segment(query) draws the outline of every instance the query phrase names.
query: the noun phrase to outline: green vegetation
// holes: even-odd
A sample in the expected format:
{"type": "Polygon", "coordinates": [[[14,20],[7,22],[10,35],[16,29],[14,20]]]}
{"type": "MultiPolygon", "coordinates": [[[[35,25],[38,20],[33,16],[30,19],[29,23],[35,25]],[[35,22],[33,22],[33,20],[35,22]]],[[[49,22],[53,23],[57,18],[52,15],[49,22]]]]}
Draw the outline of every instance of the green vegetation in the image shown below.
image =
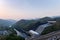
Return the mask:
{"type": "Polygon", "coordinates": [[[58,21],[53,25],[45,28],[43,32],[40,34],[43,35],[47,34],[51,32],[60,30],[60,21],[58,21]]]}
{"type": "Polygon", "coordinates": [[[21,28],[25,30],[29,30],[26,28],[31,24],[35,23],[37,21],[33,20],[21,20],[19,21],[11,27],[15,27],[14,28],[16,27],[21,28]]]}
{"type": "Polygon", "coordinates": [[[0,40],[25,40],[25,39],[19,36],[16,36],[15,34],[11,34],[7,36],[0,36],[0,40]]]}
{"type": "Polygon", "coordinates": [[[12,26],[12,27],[17,28],[15,27],[20,28],[26,31],[33,29],[35,30],[38,26],[42,24],[48,22],[44,20],[46,19],[42,18],[44,19],[40,19],[32,20],[21,20],[17,22],[17,23],[12,26]]]}
{"type": "Polygon", "coordinates": [[[60,17],[51,18],[49,17],[45,17],[43,18],[42,18],[34,20],[21,20],[17,22],[17,23],[12,26],[12,27],[16,28],[20,28],[26,31],[32,30],[36,30],[38,27],[40,25],[44,23],[47,23],[47,21],[57,21],[57,23],[49,27],[46,27],[42,33],[42,35],[55,31],[60,30],[60,17]]]}
{"type": "Polygon", "coordinates": [[[19,36],[13,35],[15,34],[10,34],[8,37],[7,35],[5,39],[8,40],[25,40],[25,39],[19,36]]]}

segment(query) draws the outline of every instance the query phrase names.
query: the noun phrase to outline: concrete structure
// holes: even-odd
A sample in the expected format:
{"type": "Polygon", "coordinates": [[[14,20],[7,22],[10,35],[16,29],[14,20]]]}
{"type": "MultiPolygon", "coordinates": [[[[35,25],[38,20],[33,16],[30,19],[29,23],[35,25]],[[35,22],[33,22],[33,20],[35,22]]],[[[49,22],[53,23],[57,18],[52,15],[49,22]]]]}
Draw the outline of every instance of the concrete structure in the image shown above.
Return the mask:
{"type": "Polygon", "coordinates": [[[26,34],[18,31],[19,30],[13,29],[16,31],[17,35],[18,36],[22,36],[20,37],[26,38],[28,36],[26,34]]]}
{"type": "Polygon", "coordinates": [[[42,31],[47,27],[52,25],[54,24],[47,23],[46,24],[40,25],[35,31],[39,33],[40,35],[42,31]]]}
{"type": "Polygon", "coordinates": [[[37,37],[33,38],[29,37],[24,40],[60,40],[60,30],[58,31],[52,32],[48,34],[40,36],[36,38],[37,37]]]}
{"type": "MultiPolygon", "coordinates": [[[[47,23],[46,24],[40,25],[34,32],[30,32],[30,29],[28,32],[31,36],[32,38],[40,36],[42,32],[43,32],[45,28],[53,25],[54,24],[47,23]],[[38,33],[40,35],[35,34],[38,33]]],[[[33,30],[32,29],[32,31],[33,31],[33,30]]]]}
{"type": "Polygon", "coordinates": [[[56,21],[48,21],[48,23],[56,23],[56,21]]]}

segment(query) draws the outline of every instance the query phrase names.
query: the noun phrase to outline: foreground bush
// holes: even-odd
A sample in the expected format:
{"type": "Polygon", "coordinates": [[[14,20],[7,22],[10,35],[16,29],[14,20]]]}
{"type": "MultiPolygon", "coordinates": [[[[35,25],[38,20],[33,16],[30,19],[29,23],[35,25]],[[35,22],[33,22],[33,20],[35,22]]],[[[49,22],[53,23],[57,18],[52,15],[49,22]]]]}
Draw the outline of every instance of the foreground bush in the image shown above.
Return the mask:
{"type": "Polygon", "coordinates": [[[7,36],[0,36],[0,40],[25,40],[25,39],[19,36],[17,36],[14,34],[15,35],[11,34],[7,36]]]}
{"type": "Polygon", "coordinates": [[[5,38],[7,39],[5,40],[24,40],[24,38],[22,38],[22,37],[11,34],[5,38]]]}

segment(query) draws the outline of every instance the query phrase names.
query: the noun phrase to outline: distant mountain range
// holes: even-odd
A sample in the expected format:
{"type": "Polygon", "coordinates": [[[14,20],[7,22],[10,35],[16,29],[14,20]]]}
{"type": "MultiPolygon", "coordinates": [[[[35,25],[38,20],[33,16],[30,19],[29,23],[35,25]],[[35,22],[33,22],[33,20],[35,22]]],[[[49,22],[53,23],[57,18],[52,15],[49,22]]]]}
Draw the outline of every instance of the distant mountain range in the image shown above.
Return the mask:
{"type": "Polygon", "coordinates": [[[13,20],[8,20],[0,19],[0,26],[8,26],[12,25],[17,21],[13,20]]]}

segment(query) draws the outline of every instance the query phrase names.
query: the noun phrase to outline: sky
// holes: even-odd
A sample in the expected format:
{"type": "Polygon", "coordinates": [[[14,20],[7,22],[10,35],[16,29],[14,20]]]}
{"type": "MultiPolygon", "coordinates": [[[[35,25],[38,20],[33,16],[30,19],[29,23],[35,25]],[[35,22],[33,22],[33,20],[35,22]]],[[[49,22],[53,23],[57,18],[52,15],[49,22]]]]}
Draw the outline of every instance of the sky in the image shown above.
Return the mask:
{"type": "Polygon", "coordinates": [[[60,0],[0,0],[0,19],[13,19],[17,20],[22,19],[28,19],[39,18],[47,16],[60,16],[60,0]]]}

